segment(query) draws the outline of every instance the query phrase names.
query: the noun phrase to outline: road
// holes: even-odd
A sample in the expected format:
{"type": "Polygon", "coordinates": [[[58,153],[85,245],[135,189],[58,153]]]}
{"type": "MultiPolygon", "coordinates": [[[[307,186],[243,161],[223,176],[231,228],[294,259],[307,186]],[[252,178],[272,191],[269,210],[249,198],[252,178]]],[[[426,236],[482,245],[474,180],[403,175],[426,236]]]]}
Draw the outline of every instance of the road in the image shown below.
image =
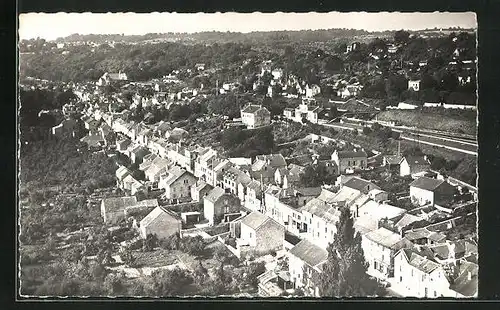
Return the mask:
{"type": "MultiPolygon", "coordinates": [[[[472,155],[477,156],[477,143],[476,141],[463,138],[457,138],[443,134],[425,134],[409,129],[397,129],[397,127],[392,127],[393,130],[401,133],[401,138],[404,140],[416,142],[433,146],[439,147],[472,155]]],[[[350,123],[326,123],[321,125],[332,128],[363,131],[363,126],[350,123]]]]}

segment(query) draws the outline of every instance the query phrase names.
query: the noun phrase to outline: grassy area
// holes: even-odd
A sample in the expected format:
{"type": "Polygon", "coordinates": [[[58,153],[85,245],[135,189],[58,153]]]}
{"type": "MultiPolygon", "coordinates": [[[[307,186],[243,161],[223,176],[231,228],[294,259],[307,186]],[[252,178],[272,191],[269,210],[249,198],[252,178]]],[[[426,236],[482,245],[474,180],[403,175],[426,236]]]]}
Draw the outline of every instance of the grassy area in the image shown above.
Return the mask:
{"type": "Polygon", "coordinates": [[[160,248],[150,252],[146,252],[138,251],[133,254],[136,260],[135,262],[138,267],[158,267],[175,264],[179,261],[178,259],[179,251],[174,251],[162,249],[160,248]]]}
{"type": "Polygon", "coordinates": [[[432,111],[402,110],[390,110],[381,112],[377,115],[377,119],[381,121],[395,121],[404,126],[415,126],[419,128],[426,129],[460,133],[475,135],[477,130],[476,118],[474,113],[470,113],[470,111],[465,112],[464,115],[447,115],[443,113],[432,111]]]}

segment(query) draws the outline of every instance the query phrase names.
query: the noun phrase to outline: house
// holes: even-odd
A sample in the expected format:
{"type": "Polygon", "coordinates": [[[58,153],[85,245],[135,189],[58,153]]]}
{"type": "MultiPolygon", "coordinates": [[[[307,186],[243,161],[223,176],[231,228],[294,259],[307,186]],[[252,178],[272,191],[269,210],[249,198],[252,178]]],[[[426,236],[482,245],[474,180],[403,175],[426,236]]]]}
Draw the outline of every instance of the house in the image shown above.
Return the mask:
{"type": "Polygon", "coordinates": [[[132,206],[126,207],[124,211],[125,217],[128,218],[131,216],[133,217],[135,214],[140,213],[144,213],[142,212],[147,211],[149,212],[159,206],[159,201],[155,198],[153,199],[147,199],[139,201],[134,205],[132,206]]]}
{"type": "Polygon", "coordinates": [[[379,187],[371,182],[368,181],[358,177],[352,177],[347,180],[347,181],[343,183],[342,187],[346,187],[357,191],[360,193],[364,194],[368,194],[374,190],[380,190],[380,187],[379,187]]]}
{"type": "Polygon", "coordinates": [[[399,164],[400,168],[400,176],[414,175],[420,173],[430,170],[430,162],[425,155],[423,156],[404,156],[401,160],[399,164]]]}
{"type": "Polygon", "coordinates": [[[289,119],[293,119],[295,111],[294,109],[290,108],[285,108],[283,114],[285,118],[289,119]]]}
{"type": "Polygon", "coordinates": [[[115,73],[109,73],[107,72],[103,74],[96,83],[97,86],[105,86],[115,82],[127,81],[128,79],[126,74],[121,72],[115,73]]]}
{"type": "Polygon", "coordinates": [[[383,158],[383,162],[382,164],[390,169],[399,169],[399,167],[402,157],[401,155],[384,155],[383,158]]]}
{"type": "Polygon", "coordinates": [[[244,201],[245,195],[245,191],[246,187],[252,180],[249,175],[245,173],[237,168],[233,167],[228,167],[225,171],[223,175],[223,188],[233,194],[238,196],[240,200],[244,201]]]}
{"type": "Polygon", "coordinates": [[[205,70],[205,64],[201,63],[199,63],[195,65],[195,69],[198,71],[202,71],[205,70]]]}
{"type": "Polygon", "coordinates": [[[148,155],[150,152],[146,147],[138,145],[130,151],[130,158],[133,164],[138,164],[142,163],[144,156],[148,155]]]}
{"type": "Polygon", "coordinates": [[[409,80],[408,83],[408,89],[417,92],[420,90],[420,80],[409,80]]]}
{"type": "Polygon", "coordinates": [[[283,175],[282,180],[282,187],[285,188],[290,188],[295,187],[300,183],[300,179],[301,175],[305,172],[305,167],[294,164],[290,164],[288,167],[287,171],[288,172],[283,175]]]}
{"type": "Polygon", "coordinates": [[[424,227],[425,228],[419,228],[407,230],[404,233],[405,238],[414,244],[419,245],[432,245],[441,243],[446,241],[446,235],[439,232],[434,231],[430,231],[430,230],[424,227]]]}
{"type": "Polygon", "coordinates": [[[360,85],[348,85],[346,86],[341,88],[337,90],[337,96],[343,98],[341,99],[346,99],[352,97],[354,97],[358,95],[362,88],[362,86],[360,85]]]}
{"type": "Polygon", "coordinates": [[[261,211],[263,202],[263,196],[262,185],[259,181],[255,180],[251,180],[251,182],[246,185],[246,190],[244,200],[244,207],[250,210],[255,211],[261,211]]]}
{"type": "Polygon", "coordinates": [[[132,173],[128,168],[124,166],[120,166],[116,171],[115,176],[116,174],[117,182],[117,186],[121,188],[122,188],[123,184],[124,183],[122,183],[125,177],[132,174],[132,173]]]}
{"type": "Polygon", "coordinates": [[[455,298],[468,298],[477,297],[478,289],[478,264],[471,262],[465,262],[461,263],[457,269],[458,277],[454,278],[453,282],[450,286],[451,293],[453,294],[455,298]]]}
{"type": "Polygon", "coordinates": [[[121,220],[125,218],[124,211],[126,208],[135,205],[137,202],[137,198],[134,196],[128,196],[126,197],[122,197],[106,198],[101,201],[101,216],[103,217],[104,223],[109,224],[116,224],[121,220]]]}
{"type": "Polygon", "coordinates": [[[158,137],[167,138],[167,133],[172,129],[170,124],[167,122],[161,121],[155,128],[154,132],[158,137]]]}
{"type": "Polygon", "coordinates": [[[195,185],[191,187],[191,198],[192,200],[197,202],[199,201],[203,201],[203,198],[214,188],[211,185],[203,181],[198,181],[195,185]]]}
{"type": "Polygon", "coordinates": [[[257,155],[255,160],[251,167],[250,173],[253,178],[260,181],[265,184],[272,183],[274,180],[274,175],[277,169],[282,168],[286,168],[286,161],[282,154],[277,154],[257,155]]]}
{"type": "Polygon", "coordinates": [[[158,239],[162,239],[167,238],[175,234],[179,234],[180,232],[182,223],[178,216],[172,212],[165,209],[165,208],[158,206],[153,210],[144,218],[140,222],[140,231],[141,237],[145,239],[149,234],[156,235],[158,239]]]}
{"type": "Polygon", "coordinates": [[[396,207],[391,205],[370,200],[358,208],[354,218],[355,223],[354,224],[355,229],[362,235],[371,231],[375,230],[379,228],[379,222],[384,219],[390,219],[401,215],[407,211],[401,208],[396,207]]]}
{"type": "Polygon", "coordinates": [[[169,170],[172,165],[170,161],[166,159],[160,157],[156,157],[152,162],[144,171],[145,176],[148,181],[152,182],[155,189],[158,185],[160,180],[161,175],[165,173],[169,170]]]}
{"type": "Polygon", "coordinates": [[[165,190],[164,197],[168,199],[189,199],[191,196],[191,187],[195,185],[197,180],[196,177],[184,169],[178,166],[173,166],[164,174],[160,176],[158,187],[165,190]]]}
{"type": "Polygon", "coordinates": [[[321,248],[326,249],[329,243],[333,242],[336,229],[336,225],[339,219],[340,213],[339,206],[333,203],[329,203],[318,197],[319,198],[314,198],[307,202],[304,206],[299,209],[302,215],[301,222],[302,226],[302,230],[306,232],[304,238],[312,242],[321,248]]]}
{"type": "Polygon", "coordinates": [[[226,192],[222,187],[216,187],[210,191],[208,195],[204,197],[204,216],[208,221],[210,225],[214,225],[219,223],[224,219],[226,215],[240,212],[241,203],[239,199],[234,195],[226,192]]]}
{"type": "Polygon", "coordinates": [[[277,69],[275,69],[271,71],[271,73],[273,77],[274,80],[280,80],[283,76],[283,69],[279,68],[277,69]]]}
{"type": "Polygon", "coordinates": [[[425,298],[448,297],[454,297],[457,295],[450,288],[450,277],[443,266],[439,264],[433,259],[432,255],[429,251],[406,248],[401,250],[395,255],[394,262],[394,273],[396,285],[406,292],[403,296],[425,298]]]}
{"type": "Polygon", "coordinates": [[[275,251],[280,250],[283,246],[285,231],[284,227],[269,217],[257,211],[254,211],[244,217],[241,221],[240,236],[236,240],[237,245],[243,252],[243,248],[247,251],[251,251],[260,255],[265,255],[275,251]]]}
{"type": "Polygon", "coordinates": [[[321,89],[318,85],[314,84],[310,86],[308,85],[306,85],[306,96],[307,98],[311,98],[321,93],[321,89]]]}
{"type": "Polygon", "coordinates": [[[367,272],[379,279],[385,280],[388,278],[392,278],[394,274],[394,256],[400,249],[412,246],[411,242],[397,234],[385,228],[382,227],[362,235],[362,246],[365,257],[365,259],[369,266],[367,272]]]}
{"type": "Polygon", "coordinates": [[[50,129],[50,133],[55,136],[60,137],[67,135],[72,135],[74,136],[77,129],[78,123],[76,120],[72,119],[64,119],[59,125],[55,126],[50,129]]]}
{"type": "Polygon", "coordinates": [[[96,151],[100,150],[104,147],[106,143],[102,135],[97,132],[89,132],[89,134],[81,138],[80,141],[86,143],[89,150],[96,151]]]}
{"type": "Polygon", "coordinates": [[[325,250],[306,240],[302,240],[297,244],[287,253],[289,259],[288,263],[291,283],[292,282],[295,288],[303,288],[308,295],[319,296],[317,288],[313,285],[312,280],[313,276],[322,272],[321,266],[328,261],[328,252],[325,250]]]}
{"type": "Polygon", "coordinates": [[[421,205],[426,205],[428,204],[433,205],[437,202],[446,201],[452,200],[453,197],[456,192],[456,188],[444,180],[440,180],[426,177],[420,177],[412,182],[410,185],[410,198],[413,203],[421,205]]]}
{"type": "Polygon", "coordinates": [[[389,44],[387,48],[388,53],[389,53],[393,54],[397,52],[398,48],[399,47],[393,44],[389,44]]]}
{"type": "Polygon", "coordinates": [[[331,157],[331,158],[336,164],[338,168],[339,173],[343,174],[349,171],[353,171],[361,169],[365,169],[367,166],[367,156],[366,152],[362,150],[358,150],[354,149],[353,151],[341,151],[335,150],[331,157]]]}
{"type": "Polygon", "coordinates": [[[128,191],[133,195],[134,195],[139,192],[143,192],[147,190],[144,184],[140,181],[136,179],[130,174],[126,176],[125,176],[121,183],[122,187],[120,187],[124,190],[128,191]]]}
{"type": "Polygon", "coordinates": [[[324,110],[318,106],[302,102],[299,106],[299,107],[295,109],[295,121],[298,122],[303,122],[304,119],[312,123],[318,123],[320,113],[324,110]]]}
{"type": "Polygon", "coordinates": [[[360,44],[359,42],[354,42],[352,43],[347,45],[346,49],[346,53],[352,52],[353,51],[359,48],[360,44]]]}
{"type": "Polygon", "coordinates": [[[257,127],[265,126],[269,125],[271,121],[271,116],[270,111],[260,105],[254,105],[250,104],[241,110],[241,118],[243,123],[250,129],[259,128],[257,127]]]}

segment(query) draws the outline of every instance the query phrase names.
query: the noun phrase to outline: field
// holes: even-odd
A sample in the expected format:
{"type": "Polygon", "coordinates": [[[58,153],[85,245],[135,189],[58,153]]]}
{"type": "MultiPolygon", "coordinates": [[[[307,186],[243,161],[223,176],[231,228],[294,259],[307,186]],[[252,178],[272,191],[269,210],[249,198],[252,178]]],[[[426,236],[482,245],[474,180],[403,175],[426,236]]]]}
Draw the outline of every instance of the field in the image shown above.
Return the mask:
{"type": "Polygon", "coordinates": [[[383,111],[377,115],[377,119],[381,121],[395,121],[401,125],[408,126],[414,126],[423,129],[427,129],[475,135],[477,130],[476,117],[469,117],[469,114],[474,114],[469,111],[465,112],[468,116],[454,115],[445,115],[442,113],[435,113],[428,111],[398,110],[392,110],[388,111],[383,111]]]}

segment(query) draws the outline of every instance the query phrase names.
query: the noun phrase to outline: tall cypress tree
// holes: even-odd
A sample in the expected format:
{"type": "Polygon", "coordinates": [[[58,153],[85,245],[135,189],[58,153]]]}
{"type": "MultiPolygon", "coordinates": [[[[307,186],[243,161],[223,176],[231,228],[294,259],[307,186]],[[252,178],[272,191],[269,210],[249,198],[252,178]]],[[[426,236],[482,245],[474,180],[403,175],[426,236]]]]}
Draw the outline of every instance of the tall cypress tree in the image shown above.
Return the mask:
{"type": "Polygon", "coordinates": [[[315,280],[318,286],[320,295],[326,297],[344,297],[367,296],[374,296],[382,294],[383,290],[376,280],[370,277],[366,272],[368,266],[364,258],[364,254],[361,245],[361,235],[355,231],[353,219],[348,208],[341,208],[340,217],[339,221],[336,226],[337,231],[334,237],[334,241],[328,246],[328,259],[322,268],[323,272],[318,275],[315,280]]]}

